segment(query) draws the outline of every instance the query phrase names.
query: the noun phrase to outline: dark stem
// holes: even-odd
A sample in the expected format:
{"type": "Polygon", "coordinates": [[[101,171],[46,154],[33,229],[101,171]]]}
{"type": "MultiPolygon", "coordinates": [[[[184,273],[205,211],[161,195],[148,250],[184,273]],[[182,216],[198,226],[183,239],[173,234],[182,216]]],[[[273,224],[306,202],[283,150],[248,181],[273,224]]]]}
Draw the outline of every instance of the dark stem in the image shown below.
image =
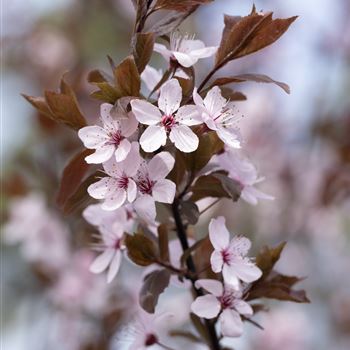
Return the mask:
{"type": "MultiPolygon", "coordinates": [[[[176,227],[176,232],[181,244],[183,251],[186,251],[189,247],[185,227],[182,221],[181,216],[179,210],[179,202],[177,198],[175,198],[172,207],[173,216],[175,221],[176,227]]],[[[205,319],[205,325],[207,330],[211,345],[211,350],[221,350],[221,348],[217,334],[216,335],[215,325],[210,322],[209,320],[205,319]]],[[[193,259],[190,254],[186,262],[188,268],[195,276],[196,272],[196,268],[193,259]]],[[[200,290],[195,287],[196,278],[190,277],[191,282],[194,290],[197,296],[202,296],[203,294],[200,290]]]]}

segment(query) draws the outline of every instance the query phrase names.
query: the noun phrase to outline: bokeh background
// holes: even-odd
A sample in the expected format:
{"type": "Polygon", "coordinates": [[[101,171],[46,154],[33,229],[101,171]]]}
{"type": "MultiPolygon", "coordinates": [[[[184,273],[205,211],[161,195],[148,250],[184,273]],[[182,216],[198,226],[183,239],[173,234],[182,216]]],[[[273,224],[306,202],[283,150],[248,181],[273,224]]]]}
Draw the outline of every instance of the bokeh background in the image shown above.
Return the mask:
{"type": "MultiPolygon", "coordinates": [[[[277,267],[281,272],[307,277],[301,285],[308,293],[311,304],[270,303],[270,311],[256,317],[265,331],[247,325],[243,337],[229,343],[237,349],[296,350],[331,349],[344,350],[350,348],[350,110],[350,2],[346,0],[315,0],[301,1],[255,0],[257,10],[274,11],[276,17],[301,16],[277,43],[257,54],[236,60],[225,68],[227,73],[263,73],[290,85],[292,91],[289,96],[276,86],[250,83],[239,85],[238,89],[248,96],[248,100],[236,103],[245,117],[240,126],[246,142],[245,149],[266,180],[261,188],[277,198],[271,202],[260,202],[255,208],[241,201],[233,205],[224,200],[207,213],[200,226],[203,230],[209,219],[219,213],[229,217],[229,226],[233,231],[251,237],[255,251],[264,244],[273,245],[285,240],[289,242],[277,267]]],[[[98,103],[87,96],[93,89],[86,81],[87,72],[94,68],[108,69],[107,53],[117,61],[128,55],[134,13],[130,0],[13,0],[2,2],[2,29],[1,34],[2,60],[1,119],[2,177],[1,218],[3,223],[8,223],[12,216],[12,230],[18,233],[19,241],[31,232],[40,220],[45,222],[43,241],[27,244],[25,248],[6,238],[2,244],[2,345],[5,350],[56,350],[123,349],[112,340],[123,313],[136,298],[137,289],[132,276],[140,274],[127,262],[112,285],[106,286],[104,276],[92,276],[87,270],[94,253],[87,246],[91,229],[78,214],[63,217],[55,205],[55,195],[64,164],[81,146],[74,133],[43,118],[21,97],[20,92],[39,97],[44,89],[57,89],[62,74],[68,71],[67,78],[76,91],[84,113],[93,121],[98,117],[98,103]],[[64,266],[65,273],[55,274],[58,265],[64,266]],[[48,262],[47,270],[42,271],[41,260],[48,262]]],[[[182,25],[183,30],[195,34],[209,45],[217,45],[223,26],[223,14],[244,15],[249,13],[252,5],[250,1],[218,0],[202,8],[182,25]]],[[[191,302],[187,293],[170,289],[171,298],[162,298],[161,303],[174,310],[191,302]]],[[[203,75],[210,63],[210,59],[199,62],[198,75],[203,75]]],[[[182,325],[187,316],[185,306],[182,313],[176,317],[177,326],[182,325]]],[[[153,55],[152,64],[158,67],[165,67],[160,57],[153,55]]]]}

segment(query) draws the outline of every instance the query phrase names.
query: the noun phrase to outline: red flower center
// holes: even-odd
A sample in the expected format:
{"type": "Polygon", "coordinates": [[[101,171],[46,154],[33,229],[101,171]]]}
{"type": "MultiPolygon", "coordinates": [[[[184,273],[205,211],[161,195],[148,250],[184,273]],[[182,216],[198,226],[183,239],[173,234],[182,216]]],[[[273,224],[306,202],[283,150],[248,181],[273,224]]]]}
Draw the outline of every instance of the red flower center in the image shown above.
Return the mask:
{"type": "Polygon", "coordinates": [[[143,177],[145,178],[141,178],[138,182],[138,185],[139,189],[142,194],[147,194],[151,195],[152,194],[152,190],[155,183],[155,182],[151,180],[147,177],[143,177]]]}
{"type": "Polygon", "coordinates": [[[223,261],[225,264],[229,264],[230,263],[230,259],[231,255],[229,251],[225,249],[221,251],[221,256],[222,254],[223,261]]]}
{"type": "Polygon", "coordinates": [[[129,180],[129,178],[128,177],[124,175],[125,176],[120,177],[117,182],[119,188],[126,190],[128,186],[129,180]]]}
{"type": "Polygon", "coordinates": [[[120,130],[117,130],[117,131],[110,134],[110,141],[109,139],[108,144],[115,145],[115,146],[119,146],[120,142],[125,138],[122,135],[120,130]]]}
{"type": "Polygon", "coordinates": [[[145,345],[146,346],[151,346],[157,343],[158,341],[157,337],[153,334],[148,334],[147,336],[146,334],[145,345]]]}
{"type": "Polygon", "coordinates": [[[164,126],[167,131],[170,131],[173,126],[175,123],[175,119],[173,115],[164,115],[161,120],[161,124],[164,126]]]}

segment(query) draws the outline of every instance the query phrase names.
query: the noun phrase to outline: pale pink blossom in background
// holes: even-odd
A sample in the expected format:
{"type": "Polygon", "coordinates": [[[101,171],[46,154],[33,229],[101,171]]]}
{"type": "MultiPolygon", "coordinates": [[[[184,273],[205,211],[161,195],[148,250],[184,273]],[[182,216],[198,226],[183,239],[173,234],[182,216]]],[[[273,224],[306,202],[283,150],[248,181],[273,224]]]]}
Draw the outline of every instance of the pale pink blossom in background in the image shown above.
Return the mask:
{"type": "Polygon", "coordinates": [[[238,112],[234,110],[235,106],[224,98],[221,94],[221,91],[219,87],[215,86],[209,91],[204,99],[199,95],[196,88],[193,90],[193,98],[195,103],[204,122],[209,129],[216,131],[218,136],[228,147],[239,148],[241,147],[239,131],[236,125],[239,119],[238,112]]]}
{"type": "Polygon", "coordinates": [[[196,287],[205,289],[209,294],[197,297],[191,306],[191,311],[200,317],[211,319],[217,317],[219,314],[219,322],[222,335],[230,337],[238,337],[242,335],[243,331],[243,323],[241,318],[241,314],[247,317],[253,316],[253,310],[249,304],[241,299],[243,294],[239,291],[216,280],[208,279],[202,279],[195,282],[196,287]]]}
{"type": "Polygon", "coordinates": [[[225,218],[221,216],[210,221],[209,228],[209,237],[214,249],[210,259],[212,270],[216,273],[222,272],[225,283],[229,284],[236,288],[240,287],[240,280],[247,283],[250,283],[260,278],[262,274],[261,270],[246,256],[251,246],[251,242],[247,237],[237,236],[230,241],[230,234],[225,225],[225,218]]]}
{"type": "Polygon", "coordinates": [[[176,188],[175,183],[165,178],[174,167],[175,160],[169,152],[161,152],[156,155],[148,162],[144,161],[140,166],[136,178],[136,180],[139,196],[134,203],[134,207],[138,215],[143,219],[149,222],[154,220],[156,216],[155,202],[168,203],[172,203],[174,199],[176,188]]]}
{"type": "Polygon", "coordinates": [[[175,79],[171,79],[161,86],[158,102],[158,108],[152,104],[144,100],[135,100],[131,101],[132,110],[134,114],[139,122],[148,126],[141,136],[140,143],[144,151],[149,152],[155,151],[166,144],[167,136],[175,145],[180,151],[188,153],[196,150],[199,142],[197,135],[193,132],[189,126],[197,125],[202,123],[195,105],[187,105],[180,107],[182,96],[182,90],[179,82],[175,79]]]}
{"type": "Polygon", "coordinates": [[[103,199],[102,209],[107,210],[114,210],[120,208],[127,200],[131,203],[135,200],[137,193],[137,187],[133,178],[136,174],[140,164],[139,146],[137,142],[132,142],[132,148],[125,160],[117,163],[113,158],[103,164],[104,170],[108,176],[102,178],[102,179],[88,187],[88,192],[90,196],[96,199],[103,199]]]}
{"type": "Polygon", "coordinates": [[[56,270],[61,268],[65,265],[70,253],[68,227],[61,222],[56,214],[47,207],[44,197],[38,193],[31,193],[25,197],[13,200],[10,205],[10,212],[9,219],[3,227],[3,237],[5,242],[9,244],[19,244],[22,255],[28,261],[32,263],[38,263],[42,268],[50,270],[56,270]]]}
{"type": "Polygon", "coordinates": [[[193,66],[200,59],[209,57],[215,54],[217,50],[217,47],[206,47],[202,41],[198,40],[194,40],[194,36],[182,35],[178,32],[173,32],[170,36],[170,46],[169,50],[164,44],[155,43],[154,47],[154,51],[159,53],[168,61],[172,60],[176,60],[182,66],[187,68],[193,66]]]}
{"type": "Polygon", "coordinates": [[[95,152],[85,158],[86,162],[97,164],[105,162],[111,158],[114,155],[117,162],[123,161],[129,153],[131,148],[131,143],[127,138],[131,136],[137,129],[138,123],[133,114],[128,112],[128,115],[118,115],[111,104],[103,103],[100,109],[102,127],[94,125],[95,126],[87,126],[79,130],[78,135],[83,142],[85,147],[89,149],[95,149],[95,152]]]}
{"type": "Polygon", "coordinates": [[[264,176],[259,178],[256,167],[251,163],[249,159],[245,157],[236,151],[231,149],[227,149],[224,153],[216,157],[217,160],[221,168],[228,171],[230,177],[239,182],[242,186],[241,198],[250,204],[255,205],[257,204],[259,199],[269,200],[273,200],[275,198],[273,196],[266,194],[255,187],[255,185],[265,180],[264,176]]]}

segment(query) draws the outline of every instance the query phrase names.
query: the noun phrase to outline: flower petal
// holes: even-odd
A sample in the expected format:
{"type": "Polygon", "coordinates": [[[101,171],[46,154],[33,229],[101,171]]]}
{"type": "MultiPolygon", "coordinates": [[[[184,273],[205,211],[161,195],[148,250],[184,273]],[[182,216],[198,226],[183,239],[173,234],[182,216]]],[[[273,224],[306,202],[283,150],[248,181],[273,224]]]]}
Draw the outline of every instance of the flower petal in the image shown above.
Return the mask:
{"type": "Polygon", "coordinates": [[[196,289],[197,288],[202,288],[204,289],[213,295],[217,297],[218,297],[222,296],[223,292],[223,286],[221,282],[217,280],[211,279],[200,279],[195,282],[196,289]]]}
{"type": "Polygon", "coordinates": [[[227,146],[238,149],[241,148],[241,143],[239,139],[239,137],[235,129],[230,129],[220,126],[218,126],[216,131],[218,136],[227,146]]]}
{"type": "Polygon", "coordinates": [[[120,251],[121,250],[117,250],[110,264],[110,266],[107,275],[107,283],[109,283],[114,279],[118,272],[120,267],[122,255],[120,251]]]}
{"type": "Polygon", "coordinates": [[[230,285],[231,286],[235,289],[238,289],[240,286],[240,282],[237,276],[235,268],[226,264],[224,264],[223,267],[222,272],[223,278],[225,283],[230,285]]]}
{"type": "Polygon", "coordinates": [[[220,303],[217,298],[213,295],[208,294],[208,295],[201,296],[196,298],[195,300],[191,305],[191,311],[198,316],[201,317],[209,319],[216,317],[220,311],[221,307],[220,303]]]}
{"type": "Polygon", "coordinates": [[[240,236],[235,236],[231,241],[229,245],[230,248],[228,248],[236,254],[234,255],[246,256],[248,252],[251,247],[251,242],[248,238],[240,236]]]}
{"type": "Polygon", "coordinates": [[[132,177],[135,176],[139,168],[141,162],[141,158],[139,150],[139,145],[136,141],[131,143],[131,148],[129,153],[125,160],[123,162],[119,163],[124,172],[128,177],[132,177]]]}
{"type": "Polygon", "coordinates": [[[227,100],[222,96],[220,88],[216,86],[214,86],[207,94],[204,100],[204,104],[206,108],[211,116],[214,116],[220,113],[225,106],[227,102],[227,100]]]}
{"type": "Polygon", "coordinates": [[[193,56],[190,54],[185,53],[181,52],[173,52],[173,54],[180,65],[184,67],[188,68],[194,65],[198,61],[198,57],[193,56]]]}
{"type": "Polygon", "coordinates": [[[213,272],[218,273],[222,271],[223,263],[223,259],[221,251],[215,250],[214,250],[210,257],[211,267],[213,271],[213,272]]]}
{"type": "Polygon", "coordinates": [[[241,193],[241,198],[243,199],[250,204],[255,205],[258,203],[258,199],[273,200],[274,200],[274,197],[264,193],[261,191],[249,185],[244,187],[241,193]]]}
{"type": "Polygon", "coordinates": [[[81,140],[86,148],[93,149],[99,148],[102,145],[109,139],[109,137],[107,133],[104,129],[99,126],[87,126],[82,128],[78,131],[78,135],[81,140]]]}
{"type": "Polygon", "coordinates": [[[169,60],[172,54],[172,52],[164,45],[157,43],[155,43],[154,46],[154,51],[161,54],[165,59],[169,60]]]}
{"type": "Polygon", "coordinates": [[[131,111],[126,118],[119,119],[121,132],[124,137],[128,137],[130,136],[137,130],[138,126],[138,122],[135,116],[131,111]]]}
{"type": "Polygon", "coordinates": [[[234,303],[234,307],[236,311],[240,314],[244,315],[245,316],[252,316],[253,314],[253,310],[251,306],[246,302],[242,300],[235,300],[234,303]]]}
{"type": "Polygon", "coordinates": [[[99,199],[104,199],[111,190],[112,189],[116,188],[117,184],[116,185],[116,180],[110,177],[105,177],[95,183],[91,184],[88,188],[87,191],[92,198],[99,199]]]}
{"type": "Polygon", "coordinates": [[[234,269],[236,275],[243,281],[247,283],[250,283],[257,280],[261,277],[262,273],[262,272],[256,265],[251,262],[247,261],[243,258],[242,261],[236,262],[236,261],[231,263],[231,268],[234,269]]]}
{"type": "Polygon", "coordinates": [[[176,114],[175,119],[181,124],[187,125],[189,126],[196,125],[204,123],[203,122],[200,111],[198,107],[194,105],[187,105],[180,107],[180,108],[176,114]]]}
{"type": "Polygon", "coordinates": [[[200,58],[206,58],[211,56],[215,54],[218,48],[217,46],[213,47],[206,47],[194,50],[193,49],[190,53],[191,56],[199,59],[200,58]]]}
{"type": "Polygon", "coordinates": [[[144,151],[147,152],[152,152],[158,149],[166,144],[166,138],[167,140],[166,132],[164,128],[164,127],[152,125],[145,130],[141,136],[140,141],[141,146],[144,151]]]}
{"type": "Polygon", "coordinates": [[[104,145],[96,149],[96,151],[92,154],[86,157],[85,160],[88,164],[100,164],[104,162],[105,162],[111,158],[116,148],[112,145],[104,145]]]}
{"type": "Polygon", "coordinates": [[[243,323],[239,314],[235,311],[231,309],[225,309],[221,314],[219,318],[219,320],[221,328],[221,332],[223,336],[234,337],[238,337],[242,335],[243,333],[243,323]]]}
{"type": "Polygon", "coordinates": [[[170,140],[174,143],[176,148],[183,152],[188,153],[195,151],[198,148],[199,140],[197,136],[188,126],[184,125],[175,125],[171,130],[170,134],[169,135],[170,140]]]}
{"type": "Polygon", "coordinates": [[[161,113],[157,107],[146,101],[137,99],[136,100],[132,100],[131,103],[132,111],[138,121],[143,124],[150,125],[154,125],[160,122],[162,116],[161,113]]]}
{"type": "Polygon", "coordinates": [[[165,115],[170,116],[179,109],[182,98],[182,90],[180,85],[177,79],[171,79],[165,83],[164,83],[160,89],[160,95],[158,101],[158,107],[165,115]]]}
{"type": "Polygon", "coordinates": [[[129,153],[131,148],[131,144],[130,143],[127,139],[123,139],[118,146],[115,152],[115,158],[117,162],[121,162],[121,161],[125,160],[125,159],[129,153]]]}
{"type": "Polygon", "coordinates": [[[108,103],[102,103],[100,107],[100,113],[103,125],[105,129],[115,130],[114,129],[115,123],[114,125],[114,120],[111,115],[111,111],[113,107],[113,105],[108,103]]]}
{"type": "Polygon", "coordinates": [[[152,191],[152,195],[155,200],[156,201],[164,203],[168,203],[170,204],[173,202],[176,190],[176,186],[175,183],[167,179],[163,179],[158,181],[154,184],[152,191]]]}
{"type": "Polygon", "coordinates": [[[90,266],[90,271],[97,274],[103,272],[108,266],[112,260],[115,253],[115,250],[112,248],[107,248],[104,252],[97,256],[90,266]]]}
{"type": "Polygon", "coordinates": [[[230,234],[226,227],[225,222],[225,217],[221,216],[215,219],[211,219],[209,226],[209,234],[210,240],[215,250],[222,250],[228,247],[229,243],[230,234]]]}
{"type": "Polygon", "coordinates": [[[113,192],[107,197],[106,196],[105,200],[102,205],[102,209],[109,211],[111,211],[120,208],[124,203],[126,199],[127,195],[125,190],[119,188],[113,192]]]}
{"type": "Polygon", "coordinates": [[[163,74],[161,70],[157,70],[149,65],[147,65],[141,75],[141,78],[147,87],[149,91],[152,91],[161,79],[163,74]]]}
{"type": "Polygon", "coordinates": [[[130,203],[134,201],[136,197],[137,193],[137,186],[134,180],[130,179],[129,180],[127,191],[127,198],[130,203]]]}
{"type": "Polygon", "coordinates": [[[150,223],[155,221],[156,215],[156,211],[155,202],[152,196],[148,195],[143,195],[138,198],[137,198],[133,204],[133,206],[138,216],[143,220],[150,223]]]}
{"type": "Polygon", "coordinates": [[[161,180],[159,179],[164,179],[170,172],[173,169],[175,161],[174,157],[168,152],[160,152],[152,158],[149,162],[147,167],[150,179],[154,181],[161,180]]]}

